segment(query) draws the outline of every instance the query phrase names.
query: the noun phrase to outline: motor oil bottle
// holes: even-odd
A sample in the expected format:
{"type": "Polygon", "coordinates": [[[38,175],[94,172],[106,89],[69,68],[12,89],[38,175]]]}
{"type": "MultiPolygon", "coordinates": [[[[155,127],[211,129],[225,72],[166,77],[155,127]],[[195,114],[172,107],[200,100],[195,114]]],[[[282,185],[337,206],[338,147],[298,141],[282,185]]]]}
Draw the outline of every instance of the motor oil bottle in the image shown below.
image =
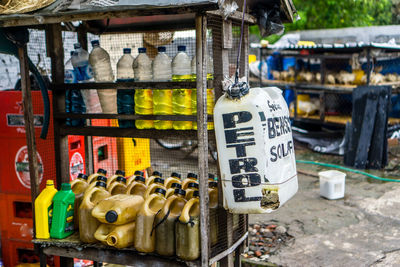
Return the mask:
{"type": "Polygon", "coordinates": [[[117,170],[113,176],[109,177],[108,177],[107,181],[106,185],[107,183],[107,190],[111,184],[119,177],[125,177],[125,172],[121,170],[117,170]]]}
{"type": "Polygon", "coordinates": [[[155,221],[156,243],[156,248],[155,250],[158,254],[166,256],[171,256],[175,255],[175,223],[177,219],[181,214],[182,210],[187,202],[184,198],[185,194],[186,194],[185,190],[180,189],[176,189],[173,195],[168,198],[163,207],[160,211],[156,216],[155,221]]]}
{"type": "Polygon", "coordinates": [[[127,189],[126,194],[129,195],[134,195],[144,197],[147,187],[145,184],[145,178],[141,176],[136,176],[135,181],[130,184],[127,189]]]}
{"type": "Polygon", "coordinates": [[[212,245],[217,243],[218,239],[218,217],[217,213],[218,203],[218,183],[214,181],[210,182],[209,183],[208,193],[209,195],[209,206],[210,214],[209,218],[210,226],[210,237],[211,243],[212,245]]]}
{"type": "Polygon", "coordinates": [[[104,176],[97,176],[96,181],[96,182],[95,182],[93,182],[90,184],[89,185],[86,191],[87,192],[94,188],[96,185],[96,183],[97,182],[101,181],[99,182],[104,182],[106,184],[108,179],[104,176]]]}
{"type": "Polygon", "coordinates": [[[106,245],[112,246],[120,249],[128,247],[133,245],[135,232],[135,228],[136,224],[135,222],[131,222],[123,225],[101,224],[94,234],[95,238],[101,242],[106,245]]]}
{"type": "Polygon", "coordinates": [[[190,183],[189,183],[187,188],[186,190],[186,194],[185,198],[186,200],[190,200],[193,196],[195,191],[198,191],[199,190],[199,186],[198,183],[192,182],[190,183]]]}
{"type": "Polygon", "coordinates": [[[147,199],[150,195],[154,193],[157,188],[161,188],[165,190],[166,190],[165,186],[164,185],[164,179],[160,178],[155,178],[153,183],[147,187],[146,191],[144,195],[144,198],[147,199]]]}
{"type": "Polygon", "coordinates": [[[200,242],[199,219],[200,211],[199,196],[199,192],[195,191],[193,198],[188,201],[185,205],[180,216],[178,221],[176,222],[175,229],[176,239],[175,237],[176,251],[176,255],[181,259],[189,261],[197,259],[200,255],[200,242]]]}
{"type": "Polygon", "coordinates": [[[97,241],[94,235],[95,232],[101,223],[91,214],[94,207],[102,200],[111,196],[109,192],[106,189],[106,183],[100,181],[95,184],[96,186],[92,189],[86,192],[79,208],[79,225],[80,241],[87,243],[94,243],[97,241]]]}
{"type": "Polygon", "coordinates": [[[53,200],[53,216],[51,225],[50,234],[51,238],[62,239],[71,235],[74,231],[74,209],[75,195],[71,189],[71,185],[68,183],[63,183],[60,191],[55,194],[53,200]]]}
{"type": "Polygon", "coordinates": [[[180,189],[182,188],[181,184],[177,183],[172,183],[171,187],[168,189],[167,190],[165,197],[167,198],[173,195],[175,191],[175,189],[180,189]]]}
{"type": "Polygon", "coordinates": [[[79,207],[83,198],[84,194],[87,189],[89,185],[87,182],[88,176],[84,174],[80,173],[76,179],[70,182],[72,191],[73,191],[75,195],[74,214],[74,228],[77,229],[79,228],[79,217],[78,213],[79,211],[79,207]]]}
{"type": "Polygon", "coordinates": [[[46,239],[50,238],[50,229],[52,221],[53,209],[53,203],[52,201],[54,196],[58,191],[55,189],[53,180],[46,180],[46,187],[35,200],[35,220],[36,238],[42,239],[46,239]]]}
{"type": "Polygon", "coordinates": [[[89,175],[87,182],[90,184],[93,182],[95,182],[97,177],[101,175],[101,176],[105,176],[107,175],[107,171],[103,169],[99,168],[97,172],[98,173],[96,173],[89,175]]]}
{"type": "Polygon", "coordinates": [[[107,245],[107,237],[110,232],[116,227],[116,225],[108,224],[100,224],[100,225],[97,229],[94,234],[94,236],[97,240],[106,245],[107,245]]]}
{"type": "Polygon", "coordinates": [[[107,198],[101,201],[96,205],[92,211],[92,216],[99,220],[102,223],[107,223],[117,225],[122,225],[134,221],[137,213],[142,205],[144,201],[143,197],[139,196],[129,195],[123,194],[119,194],[107,198]]]}
{"type": "Polygon", "coordinates": [[[127,180],[127,186],[129,186],[134,180],[135,182],[135,178],[138,176],[144,177],[144,172],[140,171],[138,171],[138,170],[134,172],[134,175],[130,176],[127,180]]]}
{"type": "Polygon", "coordinates": [[[214,182],[216,178],[217,177],[213,174],[209,173],[208,176],[208,182],[214,182]]]}
{"type": "Polygon", "coordinates": [[[110,195],[125,194],[127,189],[126,182],[126,178],[120,176],[120,177],[117,178],[116,181],[113,182],[107,190],[112,194],[110,195]]]}
{"type": "Polygon", "coordinates": [[[210,182],[209,183],[208,193],[209,195],[209,208],[217,208],[218,204],[218,183],[214,181],[210,182]]]}
{"type": "Polygon", "coordinates": [[[155,178],[162,178],[162,173],[157,171],[155,171],[151,174],[153,175],[151,176],[147,179],[146,180],[146,186],[147,186],[151,185],[154,181],[155,178]]]}
{"type": "Polygon", "coordinates": [[[198,177],[197,174],[193,173],[189,173],[188,172],[187,177],[182,183],[182,189],[186,190],[188,186],[188,184],[193,182],[198,183],[197,181],[198,177]]]}
{"type": "Polygon", "coordinates": [[[155,251],[155,243],[156,239],[155,236],[155,232],[153,228],[156,214],[160,211],[164,204],[166,200],[165,196],[166,192],[163,188],[157,188],[154,193],[149,196],[145,201],[142,207],[138,213],[136,219],[135,240],[134,245],[136,250],[140,252],[150,253],[155,251]]]}
{"type": "Polygon", "coordinates": [[[169,189],[173,183],[177,183],[181,184],[181,174],[174,172],[172,172],[170,177],[165,180],[164,184],[167,190],[168,189],[169,189]]]}

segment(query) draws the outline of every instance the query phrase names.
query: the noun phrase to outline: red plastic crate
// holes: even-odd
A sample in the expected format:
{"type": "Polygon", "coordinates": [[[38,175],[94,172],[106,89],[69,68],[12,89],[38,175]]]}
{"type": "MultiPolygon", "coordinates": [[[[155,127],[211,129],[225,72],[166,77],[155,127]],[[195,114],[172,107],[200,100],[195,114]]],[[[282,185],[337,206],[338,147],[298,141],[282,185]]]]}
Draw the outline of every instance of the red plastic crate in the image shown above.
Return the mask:
{"type": "Polygon", "coordinates": [[[107,170],[107,176],[113,175],[118,168],[117,145],[116,138],[106,137],[93,137],[92,141],[93,143],[93,151],[94,171],[100,168],[107,170]]]}
{"type": "Polygon", "coordinates": [[[68,136],[69,150],[70,179],[72,180],[76,179],[80,172],[81,173],[85,173],[85,140],[84,136],[68,136]]]}

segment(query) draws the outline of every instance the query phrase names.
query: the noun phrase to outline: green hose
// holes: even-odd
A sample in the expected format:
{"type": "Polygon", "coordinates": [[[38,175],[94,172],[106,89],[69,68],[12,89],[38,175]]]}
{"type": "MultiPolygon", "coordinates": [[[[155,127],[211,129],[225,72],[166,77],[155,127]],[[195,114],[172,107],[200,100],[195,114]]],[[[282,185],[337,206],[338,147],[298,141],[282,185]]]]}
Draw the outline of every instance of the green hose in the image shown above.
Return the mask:
{"type": "Polygon", "coordinates": [[[362,171],[349,168],[338,165],[326,163],[316,162],[312,161],[300,160],[296,160],[297,163],[308,164],[321,166],[339,169],[342,170],[359,174],[369,177],[373,179],[390,182],[400,182],[400,180],[396,179],[384,178],[373,175],[362,171]]]}

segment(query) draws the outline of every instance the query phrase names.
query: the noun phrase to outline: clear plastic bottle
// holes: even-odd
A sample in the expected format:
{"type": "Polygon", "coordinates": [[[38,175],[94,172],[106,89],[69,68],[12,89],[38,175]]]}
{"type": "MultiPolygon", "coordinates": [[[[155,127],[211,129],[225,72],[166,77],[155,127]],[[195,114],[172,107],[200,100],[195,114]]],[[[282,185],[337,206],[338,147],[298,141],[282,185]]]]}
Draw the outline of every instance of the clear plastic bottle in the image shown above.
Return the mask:
{"type": "MultiPolygon", "coordinates": [[[[134,61],[133,64],[134,73],[136,80],[141,81],[152,81],[152,63],[151,59],[147,56],[146,52],[146,48],[138,48],[139,54],[134,61]]],[[[153,94],[151,89],[136,89],[134,98],[135,106],[135,113],[139,115],[153,115],[153,94]]],[[[136,120],[135,124],[137,129],[149,129],[154,128],[154,122],[150,120],[136,120]]]]}
{"type": "MultiPolygon", "coordinates": [[[[119,60],[117,64],[117,81],[122,82],[127,82],[134,81],[134,77],[133,64],[134,59],[131,55],[131,48],[123,48],[123,56],[119,60]]],[[[134,89],[130,90],[117,90],[117,104],[118,114],[134,114],[134,89]]],[[[129,120],[118,120],[119,127],[124,128],[134,128],[136,123],[132,120],[128,121],[129,120]]]]}
{"type": "MultiPolygon", "coordinates": [[[[186,46],[178,46],[178,53],[174,58],[172,62],[172,77],[173,81],[191,81],[191,61],[189,57],[186,53],[186,46]]],[[[173,89],[172,98],[172,104],[173,114],[180,115],[192,115],[191,104],[191,89],[173,89]]],[[[192,121],[173,121],[173,129],[180,130],[187,130],[192,129],[192,121]]]]}
{"type": "MultiPolygon", "coordinates": [[[[171,60],[167,54],[165,53],[166,49],[163,45],[158,48],[158,53],[153,62],[153,81],[170,81],[172,78],[172,71],[171,60]]],[[[156,115],[172,115],[172,90],[153,90],[153,113],[156,115]]],[[[172,121],[168,121],[156,120],[154,123],[154,127],[161,130],[164,129],[172,129],[172,121]]]]}
{"type": "MultiPolygon", "coordinates": [[[[110,57],[106,50],[100,47],[99,40],[94,40],[90,43],[92,43],[93,48],[89,56],[89,61],[91,66],[93,70],[94,76],[96,82],[114,82],[114,77],[111,65],[110,57]]],[[[97,91],[103,113],[117,114],[117,93],[115,89],[99,89],[97,91]]]]}

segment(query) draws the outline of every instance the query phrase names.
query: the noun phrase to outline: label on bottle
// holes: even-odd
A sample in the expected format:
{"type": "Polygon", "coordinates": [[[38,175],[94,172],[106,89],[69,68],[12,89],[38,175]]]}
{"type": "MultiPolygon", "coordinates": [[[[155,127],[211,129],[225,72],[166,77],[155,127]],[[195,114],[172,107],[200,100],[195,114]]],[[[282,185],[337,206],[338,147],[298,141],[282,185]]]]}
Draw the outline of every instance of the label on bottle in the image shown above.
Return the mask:
{"type": "Polygon", "coordinates": [[[51,227],[52,222],[53,210],[53,204],[51,204],[48,208],[48,216],[49,230],[51,227]]]}
{"type": "Polygon", "coordinates": [[[85,64],[85,65],[78,67],[75,68],[77,76],[78,81],[83,81],[90,80],[92,77],[93,79],[93,72],[92,68],[89,64],[85,64]]]}
{"type": "Polygon", "coordinates": [[[64,82],[67,83],[77,83],[78,81],[77,76],[75,70],[67,69],[66,71],[65,69],[65,73],[64,82]]]}
{"type": "Polygon", "coordinates": [[[74,231],[74,209],[73,205],[69,204],[67,208],[66,218],[66,222],[64,232],[67,233],[73,231],[74,231]]]}

